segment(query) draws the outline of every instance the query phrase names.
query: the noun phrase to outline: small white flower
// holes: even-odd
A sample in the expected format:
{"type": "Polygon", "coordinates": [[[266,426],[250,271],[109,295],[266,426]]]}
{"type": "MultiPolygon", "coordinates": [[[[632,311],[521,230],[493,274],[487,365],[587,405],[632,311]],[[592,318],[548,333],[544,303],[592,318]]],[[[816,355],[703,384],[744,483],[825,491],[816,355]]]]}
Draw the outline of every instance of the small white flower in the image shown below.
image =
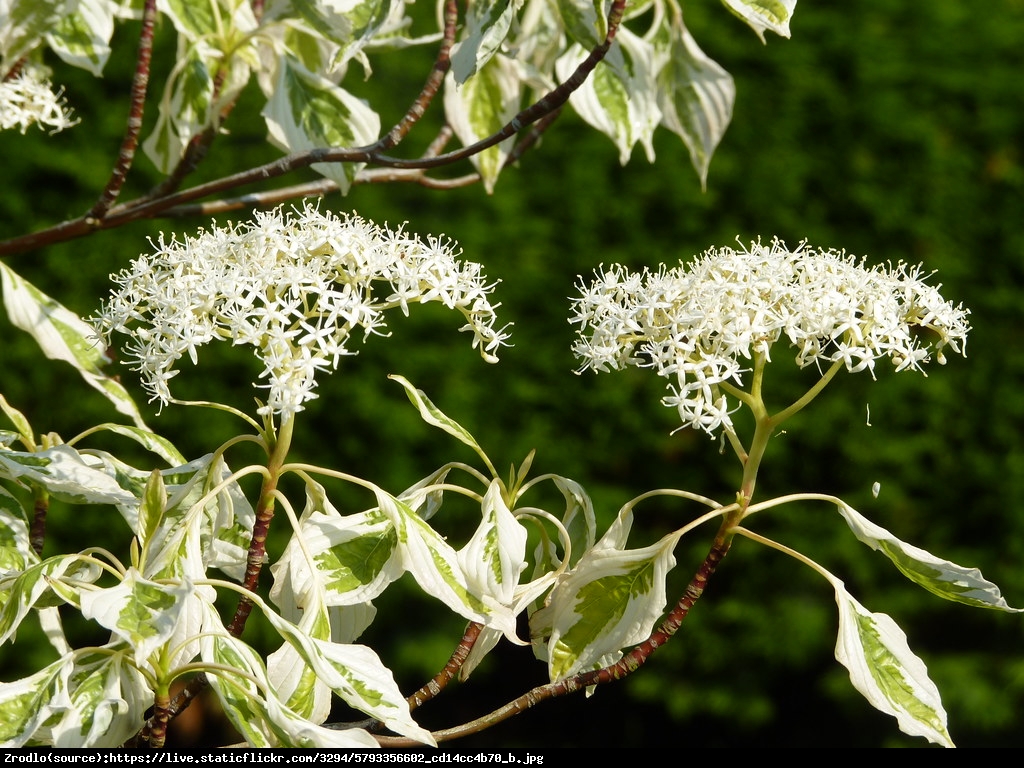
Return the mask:
{"type": "Polygon", "coordinates": [[[604,371],[632,366],[653,368],[658,374],[674,380],[664,403],[677,409],[684,425],[701,428],[711,434],[721,426],[732,429],[726,397],[720,385],[728,383],[742,388],[752,359],[770,360],[773,345],[781,339],[788,339],[800,367],[841,362],[849,371],[874,370],[877,359],[888,358],[898,370],[921,369],[933,354],[941,364],[943,347],[964,353],[969,311],[944,300],[936,288],[923,282],[920,268],[902,264],[870,267],[841,251],[808,249],[804,243],[792,251],[775,239],[769,247],[756,242],[738,251],[728,247],[709,250],[688,267],[632,273],[620,266],[599,270],[591,285],[580,284],[581,297],[574,300],[571,323],[580,325],[573,352],[584,362],[580,370],[604,371]]]}
{"type": "Polygon", "coordinates": [[[73,118],[64,98],[62,90],[53,91],[48,71],[42,67],[26,63],[14,77],[0,82],[0,130],[18,128],[23,135],[31,125],[36,124],[55,133],[77,124],[78,120],[73,118]]]}
{"type": "Polygon", "coordinates": [[[320,370],[336,368],[341,357],[355,353],[347,346],[353,330],[382,334],[385,311],[397,306],[406,314],[410,304],[438,301],[462,314],[484,359],[494,363],[496,351],[507,342],[507,328],[494,329],[496,306],[488,300],[495,283],[488,284],[478,263],[458,261],[452,243],[431,239],[426,242],[402,232],[379,227],[356,216],[323,214],[309,205],[286,215],[279,209],[257,213],[254,222],[203,231],[196,237],[166,242],[162,235],[153,255],[143,255],[112,279],[118,286],[93,322],[107,341],[114,331],[131,335],[126,353],[154,398],[164,404],[171,400],[168,382],[177,372],[174,364],[186,353],[195,364],[199,346],[218,340],[253,346],[264,367],[260,376],[270,393],[261,412],[292,416],[314,397],[315,377],[320,370]]]}

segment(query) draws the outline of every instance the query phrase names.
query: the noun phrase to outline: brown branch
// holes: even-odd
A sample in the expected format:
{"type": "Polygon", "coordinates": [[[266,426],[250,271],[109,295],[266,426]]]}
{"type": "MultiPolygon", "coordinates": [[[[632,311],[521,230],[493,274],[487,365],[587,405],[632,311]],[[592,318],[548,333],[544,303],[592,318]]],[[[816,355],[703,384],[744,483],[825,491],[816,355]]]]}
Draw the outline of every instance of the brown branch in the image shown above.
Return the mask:
{"type": "MultiPolygon", "coordinates": [[[[539,686],[487,715],[465,724],[431,733],[437,742],[448,741],[480,732],[529,709],[543,701],[621,679],[634,672],[647,661],[656,650],[667,642],[676,632],[692,607],[704,592],[707,582],[729,550],[733,535],[727,531],[732,521],[726,520],[722,525],[705,559],[689,583],[678,603],[646,641],[633,648],[616,663],[600,669],[579,673],[567,679],[539,686]]],[[[377,741],[384,747],[408,747],[421,746],[419,742],[403,737],[377,736],[377,741]]]]}
{"type": "Polygon", "coordinates": [[[122,189],[134,159],[143,122],[144,109],[149,80],[156,12],[156,0],[145,0],[137,61],[131,91],[129,114],[126,128],[116,164],[106,185],[87,217],[101,220],[116,200],[122,189]]]}
{"type": "Polygon", "coordinates": [[[411,711],[415,709],[441,693],[464,665],[483,628],[482,624],[473,621],[467,627],[462,638],[443,669],[433,678],[407,699],[411,711]]]}
{"type": "Polygon", "coordinates": [[[49,506],[49,495],[40,489],[36,491],[33,506],[33,515],[29,535],[30,546],[37,555],[41,557],[45,539],[47,515],[49,506]]]}
{"type": "Polygon", "coordinates": [[[431,71],[422,89],[400,121],[377,143],[381,149],[391,149],[398,145],[411,129],[423,116],[439,90],[450,67],[450,53],[456,34],[458,16],[456,0],[446,0],[444,10],[444,28],[441,45],[431,71]]]}

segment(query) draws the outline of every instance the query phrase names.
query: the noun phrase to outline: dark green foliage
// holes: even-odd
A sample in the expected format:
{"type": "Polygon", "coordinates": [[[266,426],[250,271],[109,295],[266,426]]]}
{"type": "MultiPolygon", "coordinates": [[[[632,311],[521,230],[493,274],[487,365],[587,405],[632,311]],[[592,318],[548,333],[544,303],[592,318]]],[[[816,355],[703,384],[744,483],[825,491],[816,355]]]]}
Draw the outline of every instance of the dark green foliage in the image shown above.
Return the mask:
{"type": "MultiPolygon", "coordinates": [[[[773,442],[763,465],[758,498],[802,490],[837,494],[903,539],[964,565],[978,565],[1014,605],[1024,605],[1024,521],[1014,505],[1024,494],[1024,356],[1020,351],[1024,194],[1021,148],[1024,137],[1024,3],[1014,0],[978,4],[913,1],[825,3],[806,0],[797,7],[790,42],[771,37],[766,47],[716,3],[686,4],[687,22],[703,49],[738,79],[735,120],[712,162],[706,195],[676,137],[660,133],[655,166],[638,157],[621,169],[614,146],[567,113],[517,169],[505,172],[491,198],[479,186],[445,193],[395,185],[361,188],[323,203],[425,233],[444,233],[460,241],[467,258],[485,262],[516,333],[499,366],[482,364],[451,314],[429,308],[392,320],[392,339],[374,339],[319,388],[320,397],[298,421],[295,457],[339,467],[398,492],[449,459],[473,460],[468,450],[421,422],[388,373],[402,373],[471,431],[502,469],[537,449],[534,471],[569,475],[591,490],[604,528],[620,504],[653,487],[679,487],[730,501],[739,470],[703,433],[677,432],[674,413],[659,404],[663,384],[645,372],[575,376],[567,313],[576,278],[613,261],[639,267],[686,258],[709,247],[762,236],[846,249],[873,262],[907,260],[937,271],[945,294],[973,311],[968,357],[916,374],[841,376],[773,442]]],[[[550,702],[477,738],[479,744],[651,746],[655,745],[920,746],[862,701],[832,658],[836,613],[830,589],[812,571],[777,553],[740,541],[675,639],[632,679],[575,699],[550,702]]],[[[831,507],[805,504],[757,515],[751,526],[823,562],[869,609],[893,614],[942,691],[954,740],[962,746],[1023,746],[1024,672],[1020,618],[942,602],[904,580],[886,560],[856,542],[831,507]]],[[[20,234],[86,210],[98,192],[117,150],[130,62],[118,59],[104,82],[59,72],[83,124],[59,137],[3,135],[0,236],[20,234]]],[[[88,315],[108,289],[104,275],[127,264],[160,229],[190,231],[207,221],[142,223],[11,259],[11,266],[75,310],[88,315]]],[[[0,390],[42,430],[71,434],[116,415],[59,364],[38,359],[29,343],[1,320],[0,390]]],[[[442,666],[460,631],[446,617],[440,637],[433,604],[409,590],[395,591],[366,637],[410,690],[442,666]]],[[[460,689],[423,709],[424,724],[442,728],[482,714],[543,681],[543,669],[519,648],[487,663],[460,689]]],[[[179,396],[225,401],[249,409],[254,364],[240,350],[202,349],[198,376],[182,376],[179,396]]],[[[257,113],[243,101],[201,173],[204,180],[269,158],[257,113]]],[[[173,407],[149,421],[190,456],[209,451],[239,425],[217,416],[173,407]]],[[[638,547],[682,524],[695,509],[664,500],[639,507],[638,547]]],[[[109,527],[102,514],[70,522],[56,509],[48,553],[77,547],[109,527]]],[[[681,544],[669,595],[678,596],[709,543],[710,530],[692,533],[681,544]]],[[[768,373],[777,406],[797,395],[808,376],[788,371],[781,352],[768,373]]],[[[413,94],[426,70],[380,62],[377,78],[413,94]]],[[[157,178],[143,159],[126,195],[136,195],[157,178]]],[[[368,503],[360,494],[340,494],[341,506],[368,503]]],[[[120,45],[130,55],[135,45],[122,33],[120,45]]],[[[15,660],[0,661],[5,677],[15,660]]]]}

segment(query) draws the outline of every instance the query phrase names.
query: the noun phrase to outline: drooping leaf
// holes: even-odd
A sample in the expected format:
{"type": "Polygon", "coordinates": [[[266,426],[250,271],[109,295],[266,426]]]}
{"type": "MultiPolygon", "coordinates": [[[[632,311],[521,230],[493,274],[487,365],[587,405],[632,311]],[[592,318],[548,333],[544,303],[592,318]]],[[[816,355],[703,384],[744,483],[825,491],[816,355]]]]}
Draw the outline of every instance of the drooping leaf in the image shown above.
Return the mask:
{"type": "Polygon", "coordinates": [[[78,0],[73,13],[63,15],[56,27],[48,33],[47,40],[51,48],[67,63],[88,70],[95,76],[100,77],[110,53],[110,42],[114,28],[114,22],[118,9],[116,4],[110,0],[78,0]]]}
{"type": "Polygon", "coordinates": [[[28,677],[13,681],[0,683],[0,746],[7,749],[39,744],[32,739],[37,731],[51,715],[50,703],[62,690],[73,666],[72,657],[63,657],[28,677]]]}
{"type": "MultiPolygon", "coordinates": [[[[353,96],[325,77],[309,71],[296,60],[284,56],[280,61],[276,80],[263,112],[268,128],[271,142],[288,152],[298,152],[316,148],[353,148],[368,145],[377,139],[380,129],[380,118],[365,102],[353,96]]],[[[312,165],[317,172],[337,183],[342,193],[346,193],[363,163],[321,163],[312,165]]]]}
{"type": "Polygon", "coordinates": [[[525,528],[516,519],[502,497],[502,487],[500,481],[493,479],[481,503],[482,518],[479,525],[468,543],[458,553],[458,559],[463,571],[482,593],[491,595],[503,604],[511,606],[515,589],[518,585],[520,576],[526,565],[525,555],[527,535],[525,528]]]}
{"type": "Polygon", "coordinates": [[[73,366],[87,383],[106,397],[119,412],[129,416],[138,427],[146,428],[137,406],[125,388],[114,378],[105,374],[102,369],[111,362],[105,348],[98,338],[95,329],[69,310],[12,271],[6,264],[0,262],[0,276],[3,286],[3,302],[12,324],[30,334],[48,358],[63,361],[73,366]]]}
{"type": "Polygon", "coordinates": [[[647,638],[665,608],[665,577],[676,562],[672,553],[679,535],[672,533],[650,547],[632,550],[598,544],[584,555],[574,569],[560,580],[552,593],[546,613],[538,617],[538,623],[551,622],[548,649],[549,676],[552,682],[593,667],[609,657],[617,657],[621,649],[640,643],[647,638]]]}
{"type": "Polygon", "coordinates": [[[722,0],[723,4],[735,15],[748,24],[758,35],[761,40],[765,42],[764,31],[768,30],[786,38],[790,37],[789,23],[798,0],[722,0]]]}
{"type": "MultiPolygon", "coordinates": [[[[444,106],[447,120],[464,146],[469,146],[496,133],[512,120],[519,111],[522,91],[522,79],[518,63],[500,53],[494,53],[472,78],[461,84],[457,83],[455,74],[450,71],[445,82],[444,106]]],[[[515,136],[511,136],[473,156],[471,160],[479,173],[488,193],[492,193],[513,144],[515,136]]]]}
{"type": "Polygon", "coordinates": [[[681,138],[689,151],[691,161],[701,180],[702,188],[706,189],[708,170],[713,152],[721,140],[731,120],[735,98],[735,83],[730,74],[703,53],[687,29],[680,22],[666,25],[664,34],[656,42],[660,57],[664,59],[658,77],[659,104],[662,114],[662,123],[681,138]]]}
{"type": "Polygon", "coordinates": [[[68,11],[70,4],[67,0],[8,0],[0,5],[0,50],[5,64],[11,66],[31,52],[54,27],[68,11]]]}
{"type": "Polygon", "coordinates": [[[20,572],[0,574],[0,598],[4,601],[0,608],[0,645],[15,636],[17,628],[36,605],[49,605],[55,589],[63,589],[77,593],[83,586],[96,581],[100,575],[100,568],[93,562],[86,560],[79,555],[58,555],[31,566],[20,572]]]}
{"type": "Polygon", "coordinates": [[[23,483],[29,483],[43,488],[54,497],[75,504],[135,504],[135,498],[119,486],[117,482],[101,469],[95,457],[80,453],[69,445],[57,445],[48,449],[34,452],[0,451],[0,477],[23,483]]]}
{"type": "Polygon", "coordinates": [[[896,718],[901,730],[909,735],[922,736],[934,743],[949,747],[954,746],[947,730],[947,717],[937,689],[928,676],[924,663],[910,650],[904,633],[888,615],[870,612],[849,595],[841,581],[831,576],[839,609],[839,632],[835,653],[837,660],[849,670],[852,684],[876,708],[896,718]]]}
{"type": "Polygon", "coordinates": [[[945,599],[974,606],[1012,612],[1020,612],[1024,609],[1011,608],[1002,596],[998,586],[984,578],[978,568],[966,568],[939,558],[924,550],[901,541],[886,529],[873,523],[841,500],[837,500],[837,508],[857,538],[870,547],[885,554],[905,576],[934,594],[945,599]]]}
{"type": "Polygon", "coordinates": [[[460,86],[489,61],[507,37],[516,16],[523,4],[524,0],[476,0],[469,5],[466,17],[464,37],[453,47],[451,55],[451,64],[455,82],[460,86]]]}

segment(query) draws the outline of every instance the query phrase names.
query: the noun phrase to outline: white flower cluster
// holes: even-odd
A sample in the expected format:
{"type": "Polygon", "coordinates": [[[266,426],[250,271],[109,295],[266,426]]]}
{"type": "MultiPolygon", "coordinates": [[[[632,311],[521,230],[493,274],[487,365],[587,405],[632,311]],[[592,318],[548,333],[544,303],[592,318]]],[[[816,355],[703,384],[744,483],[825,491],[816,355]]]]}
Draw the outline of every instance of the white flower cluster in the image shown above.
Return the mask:
{"type": "Polygon", "coordinates": [[[265,367],[260,377],[267,379],[268,399],[261,412],[291,416],[313,398],[316,372],[337,367],[340,357],[349,354],[349,336],[359,327],[365,337],[384,328],[383,311],[397,306],[407,315],[410,304],[436,301],[462,313],[484,359],[494,363],[496,350],[505,344],[507,327],[495,330],[495,309],[488,297],[495,284],[487,284],[478,263],[457,260],[452,243],[432,238],[425,242],[400,230],[390,231],[356,216],[323,214],[310,205],[285,215],[280,209],[255,214],[256,221],[202,232],[195,238],[160,240],[153,255],[143,255],[112,279],[118,286],[93,322],[107,341],[114,330],[134,337],[126,349],[153,397],[165,405],[171,398],[167,382],[177,374],[174,363],[186,353],[195,364],[198,347],[218,339],[253,346],[265,367]]]}
{"type": "Polygon", "coordinates": [[[811,249],[802,244],[792,251],[775,239],[768,248],[757,241],[739,251],[727,247],[709,250],[688,267],[632,273],[620,266],[599,270],[592,285],[580,284],[582,297],[574,300],[574,314],[569,321],[580,325],[573,352],[584,362],[581,370],[607,371],[631,365],[652,368],[660,375],[674,380],[664,404],[677,408],[684,425],[702,428],[711,434],[721,426],[732,429],[728,400],[720,385],[727,382],[740,388],[754,356],[769,360],[772,346],[784,336],[796,350],[796,363],[801,367],[842,362],[849,371],[873,370],[877,359],[889,358],[898,370],[919,369],[934,353],[941,364],[945,345],[962,354],[965,348],[969,311],[944,300],[936,288],[923,282],[920,268],[902,264],[870,267],[840,251],[811,249]]]}
{"type": "Polygon", "coordinates": [[[16,76],[0,83],[0,130],[18,128],[23,135],[31,125],[36,124],[50,129],[51,133],[55,133],[75,125],[78,121],[73,118],[60,91],[54,92],[45,69],[27,64],[16,76]]]}

